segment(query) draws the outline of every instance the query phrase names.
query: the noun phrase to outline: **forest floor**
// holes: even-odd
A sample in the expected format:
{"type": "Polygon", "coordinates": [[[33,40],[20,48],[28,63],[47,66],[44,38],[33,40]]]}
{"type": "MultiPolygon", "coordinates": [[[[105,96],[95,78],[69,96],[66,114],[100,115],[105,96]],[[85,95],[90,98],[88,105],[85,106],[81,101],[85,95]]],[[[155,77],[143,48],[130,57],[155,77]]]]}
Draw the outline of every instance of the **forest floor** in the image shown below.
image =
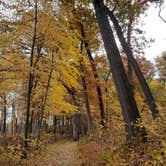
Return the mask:
{"type": "Polygon", "coordinates": [[[36,166],[79,166],[83,165],[82,161],[81,160],[81,155],[78,149],[78,142],[73,142],[75,141],[63,139],[56,142],[57,143],[49,144],[47,145],[42,153],[36,156],[32,159],[30,159],[27,165],[36,166]]]}

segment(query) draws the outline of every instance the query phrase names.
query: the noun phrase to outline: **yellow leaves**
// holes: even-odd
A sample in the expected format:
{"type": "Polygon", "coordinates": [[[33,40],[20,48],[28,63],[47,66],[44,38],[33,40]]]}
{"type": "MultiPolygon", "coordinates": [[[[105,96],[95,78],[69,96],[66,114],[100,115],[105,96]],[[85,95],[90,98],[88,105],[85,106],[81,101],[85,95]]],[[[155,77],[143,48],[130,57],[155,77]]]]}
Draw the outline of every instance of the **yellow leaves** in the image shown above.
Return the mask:
{"type": "Polygon", "coordinates": [[[6,55],[2,55],[0,58],[0,77],[1,79],[0,84],[1,88],[0,93],[4,93],[13,91],[17,91],[19,90],[19,86],[22,81],[22,80],[26,80],[26,68],[27,60],[19,55],[8,54],[6,55]]]}
{"type": "Polygon", "coordinates": [[[59,77],[61,81],[62,80],[68,85],[71,87],[77,88],[78,86],[78,78],[80,75],[79,71],[78,70],[74,65],[75,65],[73,62],[73,64],[69,62],[60,61],[60,63],[58,65],[57,69],[59,73],[59,77]]]}
{"type": "MultiPolygon", "coordinates": [[[[34,52],[33,67],[29,67],[29,60],[31,49],[32,41],[34,34],[34,7],[27,7],[27,9],[24,13],[22,8],[19,13],[19,19],[9,25],[13,27],[13,31],[10,31],[7,37],[5,33],[0,36],[0,43],[2,47],[4,55],[8,54],[13,64],[11,74],[8,70],[3,74],[3,78],[6,78],[5,74],[11,78],[12,78],[1,83],[4,91],[8,89],[9,92],[17,87],[22,86],[16,90],[23,90],[21,93],[25,99],[27,90],[28,78],[30,71],[33,76],[33,84],[31,98],[31,105],[34,104],[36,105],[32,107],[39,112],[41,108],[42,99],[46,93],[46,89],[49,76],[51,70],[52,70],[51,83],[48,89],[48,94],[46,102],[46,112],[48,111],[54,113],[61,113],[62,111],[67,113],[71,112],[76,111],[76,107],[70,104],[70,96],[62,84],[64,81],[69,87],[78,88],[79,84],[78,82],[80,74],[78,66],[79,66],[79,53],[80,55],[79,44],[80,40],[76,36],[77,31],[73,30],[66,16],[65,11],[58,13],[54,13],[52,10],[52,6],[43,2],[45,1],[38,1],[37,23],[36,36],[35,47],[34,52]],[[52,51],[54,59],[52,63],[52,54],[52,51]]],[[[8,68],[11,64],[5,62],[3,68],[8,68]]],[[[36,0],[32,2],[37,2],[36,0]]]]}
{"type": "Polygon", "coordinates": [[[58,115],[62,113],[71,114],[76,112],[77,111],[76,107],[72,105],[69,103],[62,101],[64,102],[58,102],[55,107],[56,108],[50,109],[50,108],[47,110],[51,109],[50,110],[49,113],[58,115]]]}
{"type": "Polygon", "coordinates": [[[150,87],[152,92],[155,99],[158,103],[160,106],[165,106],[166,100],[166,87],[161,81],[157,80],[154,80],[150,82],[150,87]]]}
{"type": "Polygon", "coordinates": [[[7,165],[5,164],[9,165],[13,165],[13,163],[16,163],[14,164],[19,165],[20,161],[21,161],[22,153],[20,145],[16,146],[17,145],[9,145],[8,147],[3,150],[1,154],[0,159],[2,165],[7,165]]]}
{"type": "Polygon", "coordinates": [[[38,3],[38,0],[33,0],[35,4],[38,3]]]}
{"type": "Polygon", "coordinates": [[[76,111],[76,107],[75,107],[69,103],[67,101],[67,96],[66,91],[62,84],[60,82],[52,81],[51,84],[51,89],[50,87],[47,103],[47,111],[48,111],[53,114],[59,114],[63,112],[66,113],[71,113],[76,111]]]}

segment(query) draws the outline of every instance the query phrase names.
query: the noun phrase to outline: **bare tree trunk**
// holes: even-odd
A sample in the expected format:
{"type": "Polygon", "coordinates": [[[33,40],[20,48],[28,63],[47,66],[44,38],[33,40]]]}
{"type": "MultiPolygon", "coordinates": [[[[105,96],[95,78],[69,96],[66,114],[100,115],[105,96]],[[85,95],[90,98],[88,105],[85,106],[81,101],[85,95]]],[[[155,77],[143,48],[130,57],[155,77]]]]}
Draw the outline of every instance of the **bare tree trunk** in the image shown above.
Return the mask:
{"type": "Polygon", "coordinates": [[[64,120],[64,114],[62,114],[61,119],[61,127],[60,134],[63,135],[64,133],[64,122],[65,118],[64,120]]]}
{"type": "Polygon", "coordinates": [[[42,105],[40,117],[39,122],[39,126],[38,131],[37,138],[39,141],[40,136],[40,132],[42,124],[44,112],[45,111],[45,107],[47,100],[48,93],[49,89],[52,76],[54,67],[54,54],[53,56],[54,52],[52,50],[51,60],[51,64],[50,71],[48,77],[48,79],[46,87],[45,93],[42,99],[42,105]]]}
{"type": "Polygon", "coordinates": [[[3,105],[4,103],[3,110],[3,124],[2,133],[5,134],[6,134],[6,126],[7,112],[7,107],[6,109],[7,103],[6,94],[4,94],[3,99],[4,100],[3,103],[4,101],[3,105]]]}
{"type": "Polygon", "coordinates": [[[113,77],[118,94],[120,101],[121,106],[127,132],[128,138],[130,138],[139,134],[139,132],[138,132],[140,129],[137,123],[140,117],[135,100],[133,96],[129,82],[127,78],[123,64],[120,55],[113,33],[113,32],[108,19],[103,2],[103,0],[93,0],[93,4],[95,9],[97,20],[100,30],[101,35],[103,40],[105,49],[106,49],[107,55],[111,69],[113,77]]]}
{"type": "Polygon", "coordinates": [[[13,99],[12,108],[12,120],[11,124],[12,122],[11,127],[11,133],[14,135],[16,132],[16,124],[17,126],[16,122],[16,118],[15,109],[15,104],[13,99]]]}
{"type": "MultiPolygon", "coordinates": [[[[128,79],[132,89],[133,94],[134,92],[133,77],[132,66],[131,66],[129,58],[127,59],[128,63],[128,66],[127,71],[128,79]]],[[[127,43],[130,48],[131,48],[131,40],[132,26],[132,22],[131,18],[129,18],[129,22],[127,28],[127,43]]]]}
{"type": "Polygon", "coordinates": [[[24,143],[23,150],[24,158],[28,157],[27,156],[27,151],[28,141],[29,125],[29,116],[30,112],[31,100],[31,96],[33,84],[32,78],[33,80],[33,74],[31,70],[33,68],[34,52],[37,32],[37,20],[38,10],[38,6],[37,1],[35,1],[34,12],[34,26],[33,39],[31,48],[30,63],[30,70],[29,74],[28,87],[27,98],[27,102],[26,119],[25,124],[24,139],[24,143]]]}
{"type": "Polygon", "coordinates": [[[105,106],[106,120],[107,125],[109,121],[109,112],[108,105],[109,93],[107,85],[108,80],[111,73],[111,71],[109,71],[107,75],[106,73],[106,76],[104,78],[105,84],[106,82],[105,93],[106,97],[105,102],[105,106]]]}
{"type": "Polygon", "coordinates": [[[72,118],[73,125],[72,123],[73,129],[73,135],[72,133],[73,139],[74,141],[78,141],[80,137],[81,128],[80,124],[81,114],[74,114],[72,118]]]}
{"type": "MultiPolygon", "coordinates": [[[[32,106],[31,117],[30,117],[30,123],[29,123],[29,133],[32,134],[32,131],[33,131],[34,110],[35,111],[33,106],[32,106]]],[[[32,104],[33,105],[33,104],[32,104]]]]}
{"type": "Polygon", "coordinates": [[[158,113],[158,111],[156,107],[155,101],[153,97],[150,89],[144,77],[142,72],[141,71],[137,62],[133,55],[131,50],[125,39],[121,28],[118,22],[118,21],[114,15],[112,11],[110,11],[106,6],[102,8],[106,11],[114,25],[116,31],[120,42],[130,62],[131,65],[132,63],[132,66],[139,81],[142,87],[144,93],[147,99],[150,109],[152,113],[153,118],[155,119],[157,117],[158,113]]]}
{"type": "Polygon", "coordinates": [[[0,115],[1,115],[0,124],[0,132],[2,132],[3,120],[3,110],[1,110],[1,114],[0,115]]]}
{"type": "Polygon", "coordinates": [[[56,134],[56,130],[57,122],[57,118],[55,114],[53,117],[53,132],[55,136],[56,134]]]}
{"type": "Polygon", "coordinates": [[[108,103],[108,89],[109,88],[105,87],[105,93],[106,97],[105,101],[106,99],[105,104],[105,108],[106,118],[106,122],[107,124],[109,120],[109,116],[108,103]]]}

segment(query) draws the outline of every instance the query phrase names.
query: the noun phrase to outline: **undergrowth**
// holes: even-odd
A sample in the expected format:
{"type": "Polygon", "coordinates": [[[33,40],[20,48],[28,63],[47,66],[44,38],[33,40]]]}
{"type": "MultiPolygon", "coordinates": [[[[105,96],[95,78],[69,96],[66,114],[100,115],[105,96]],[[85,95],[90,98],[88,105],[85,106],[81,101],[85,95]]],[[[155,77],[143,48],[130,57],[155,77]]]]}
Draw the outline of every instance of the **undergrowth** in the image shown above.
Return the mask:
{"type": "Polygon", "coordinates": [[[79,148],[83,158],[89,166],[93,165],[96,166],[104,165],[113,166],[162,166],[166,165],[166,123],[165,125],[166,119],[165,112],[160,110],[160,115],[154,122],[150,116],[148,111],[142,113],[142,122],[146,129],[147,133],[147,142],[142,142],[136,139],[132,139],[131,141],[127,141],[125,135],[124,130],[124,126],[123,122],[119,119],[114,118],[110,119],[110,123],[105,133],[106,133],[105,138],[101,139],[102,130],[96,132],[92,136],[81,139],[79,143],[79,148]]]}

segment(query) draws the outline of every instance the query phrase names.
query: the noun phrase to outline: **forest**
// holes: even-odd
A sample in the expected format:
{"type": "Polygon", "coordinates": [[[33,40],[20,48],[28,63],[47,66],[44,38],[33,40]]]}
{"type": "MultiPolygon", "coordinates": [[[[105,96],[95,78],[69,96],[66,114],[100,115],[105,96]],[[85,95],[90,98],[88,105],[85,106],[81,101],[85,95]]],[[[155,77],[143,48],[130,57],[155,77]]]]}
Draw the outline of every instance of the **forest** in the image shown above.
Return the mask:
{"type": "Polygon", "coordinates": [[[165,5],[164,0],[0,0],[0,166],[116,166],[166,166],[166,52],[159,53],[152,61],[146,58],[145,49],[155,43],[154,39],[146,37],[146,31],[140,26],[142,22],[141,18],[153,5],[158,12],[158,17],[164,26],[166,21],[162,13],[165,5]]]}

